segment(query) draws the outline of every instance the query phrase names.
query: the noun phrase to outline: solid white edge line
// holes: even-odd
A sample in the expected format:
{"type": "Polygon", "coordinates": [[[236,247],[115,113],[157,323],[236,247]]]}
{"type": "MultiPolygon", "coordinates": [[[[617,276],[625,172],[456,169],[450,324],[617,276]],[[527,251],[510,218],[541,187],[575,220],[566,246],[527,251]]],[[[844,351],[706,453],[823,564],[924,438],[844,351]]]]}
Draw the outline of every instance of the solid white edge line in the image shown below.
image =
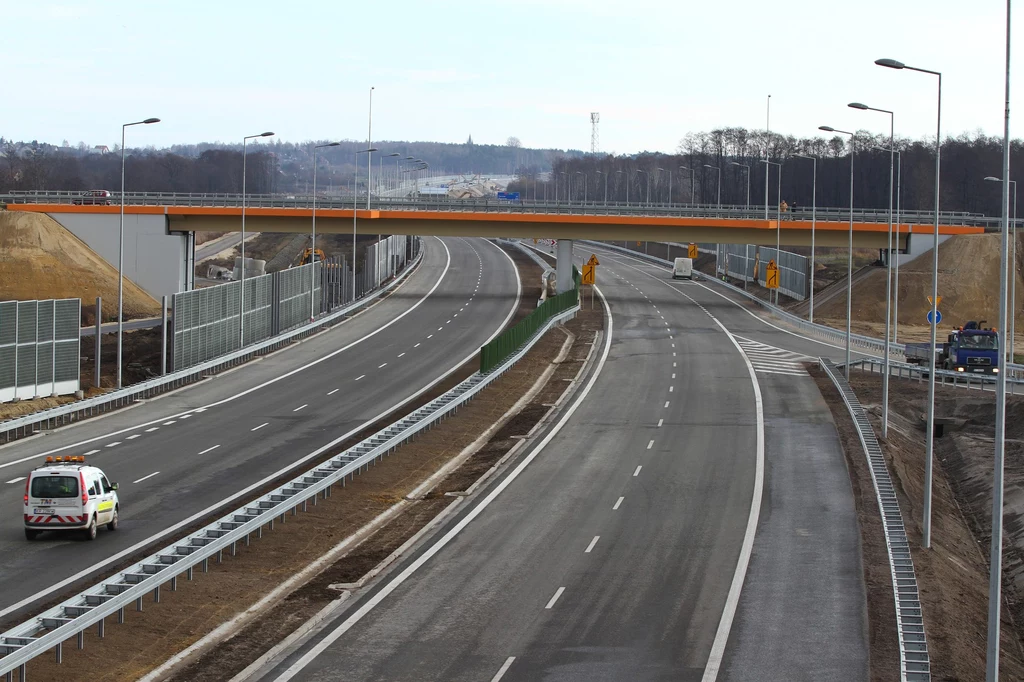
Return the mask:
{"type": "Polygon", "coordinates": [[[594,547],[597,543],[601,536],[595,536],[591,541],[588,546],[585,550],[585,553],[591,553],[594,547]]]}
{"type": "Polygon", "coordinates": [[[209,448],[198,453],[200,455],[202,455],[212,451],[220,447],[220,445],[219,444],[209,448]]]}
{"type": "Polygon", "coordinates": [[[546,605],[544,609],[552,609],[555,604],[565,590],[565,586],[560,586],[546,605]]]}
{"type": "Polygon", "coordinates": [[[593,374],[584,388],[539,444],[464,517],[414,561],[386,584],[349,617],[328,634],[274,681],[285,682],[291,679],[342,636],[443,548],[496,499],[546,447],[561,430],[590,393],[606,362],[610,351],[613,328],[613,324],[609,306],[600,288],[594,287],[604,306],[606,330],[604,349],[593,374]]]}
{"type": "Polygon", "coordinates": [[[137,484],[148,479],[153,477],[159,474],[161,472],[157,471],[134,481],[131,483],[136,484],[137,484]]]}
{"type": "Polygon", "coordinates": [[[507,671],[514,661],[516,657],[514,656],[509,656],[491,680],[491,682],[499,682],[507,671]]]}
{"type": "MultiPolygon", "coordinates": [[[[191,409],[184,413],[162,417],[158,419],[124,428],[120,430],[79,441],[48,451],[25,457],[0,465],[0,469],[4,468],[104,439],[116,436],[159,423],[166,419],[177,419],[183,414],[201,412],[213,407],[228,403],[280,381],[325,361],[374,336],[394,324],[420,306],[437,289],[450,269],[451,261],[451,253],[444,241],[437,238],[445,250],[447,259],[444,269],[438,279],[426,294],[408,309],[371,332],[341,348],[327,354],[281,375],[222,399],[196,409],[191,409]]],[[[174,420],[162,423],[166,426],[174,423],[174,420]]],[[[518,271],[516,271],[517,283],[519,283],[518,271]]],[[[0,612],[1,618],[4,612],[0,612]]]]}
{"type": "MultiPolygon", "coordinates": [[[[141,549],[159,541],[166,536],[234,502],[287,473],[295,470],[299,465],[329,450],[385,416],[409,403],[433,388],[480,352],[476,350],[457,362],[447,371],[419,390],[398,403],[387,408],[375,416],[321,447],[247,487],[228,498],[220,501],[164,530],[140,541],[129,547],[83,570],[0,611],[0,618],[40,599],[141,549]]],[[[510,256],[497,246],[493,245],[510,262],[516,281],[516,298],[508,313],[492,334],[482,345],[489,343],[500,334],[518,309],[522,286],[518,270],[510,256]]],[[[443,240],[438,239],[449,254],[450,263],[450,253],[443,240]]],[[[205,407],[193,411],[197,412],[204,411],[205,407]]]]}
{"type": "MultiPolygon", "coordinates": [[[[763,494],[765,442],[763,400],[755,369],[737,340],[717,318],[710,316],[716,325],[720,328],[734,346],[746,365],[751,381],[754,395],[757,427],[756,434],[756,442],[754,486],[747,524],[732,582],[701,682],[716,682],[724,657],[726,647],[735,615],[750,559],[758,523],[763,494]]],[[[698,304],[692,297],[668,283],[637,268],[633,268],[679,293],[695,304],[698,304]]]]}

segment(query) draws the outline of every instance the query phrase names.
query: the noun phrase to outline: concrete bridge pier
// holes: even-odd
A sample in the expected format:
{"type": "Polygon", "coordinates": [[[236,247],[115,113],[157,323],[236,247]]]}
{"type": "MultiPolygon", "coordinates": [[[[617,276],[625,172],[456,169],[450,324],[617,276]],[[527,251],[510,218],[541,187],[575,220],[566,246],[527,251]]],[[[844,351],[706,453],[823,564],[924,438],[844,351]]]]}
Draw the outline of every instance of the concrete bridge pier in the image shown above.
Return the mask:
{"type": "Polygon", "coordinates": [[[573,239],[558,239],[556,247],[556,284],[557,292],[562,293],[573,288],[572,268],[573,239]]]}

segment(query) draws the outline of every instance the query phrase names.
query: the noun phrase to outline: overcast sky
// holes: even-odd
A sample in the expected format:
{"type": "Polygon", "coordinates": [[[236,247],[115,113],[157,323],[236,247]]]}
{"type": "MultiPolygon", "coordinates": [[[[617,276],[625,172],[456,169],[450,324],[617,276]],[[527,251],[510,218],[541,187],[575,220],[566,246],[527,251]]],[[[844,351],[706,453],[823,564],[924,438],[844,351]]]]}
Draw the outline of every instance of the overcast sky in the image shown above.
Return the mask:
{"type": "MultiPolygon", "coordinates": [[[[120,124],[156,115],[163,123],[130,130],[129,146],[241,140],[241,136],[271,130],[287,141],[366,137],[368,90],[373,85],[373,138],[456,142],[501,143],[514,134],[525,146],[590,149],[590,111],[600,112],[601,152],[673,151],[684,133],[722,126],[765,127],[765,98],[771,94],[771,129],[799,136],[815,134],[818,125],[887,132],[888,116],[846,108],[850,100],[896,111],[896,134],[916,138],[935,134],[936,77],[873,65],[882,56],[943,73],[943,134],[981,131],[1002,136],[1004,91],[1005,2],[992,0],[863,0],[854,4],[803,0],[520,0],[516,2],[339,0],[277,2],[220,0],[157,2],[9,0],[2,12],[5,28],[0,47],[4,103],[0,110],[0,135],[13,139],[119,144],[120,124]]],[[[1018,77],[1011,110],[1023,121],[1024,78],[1018,77]]],[[[1013,72],[1021,74],[1020,49],[1015,50],[1013,72]]]]}

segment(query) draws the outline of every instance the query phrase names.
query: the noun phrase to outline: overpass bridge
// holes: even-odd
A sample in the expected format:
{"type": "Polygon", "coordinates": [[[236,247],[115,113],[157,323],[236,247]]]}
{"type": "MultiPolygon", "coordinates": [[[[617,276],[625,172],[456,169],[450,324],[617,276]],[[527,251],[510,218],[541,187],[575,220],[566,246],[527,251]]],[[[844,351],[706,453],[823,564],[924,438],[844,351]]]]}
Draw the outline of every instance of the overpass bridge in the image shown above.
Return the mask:
{"type": "MultiPolygon", "coordinates": [[[[462,200],[434,197],[414,199],[378,197],[356,197],[316,197],[317,232],[324,233],[402,234],[422,236],[496,237],[687,242],[810,246],[813,232],[816,246],[847,247],[852,216],[849,209],[817,208],[815,221],[807,208],[777,214],[772,208],[766,220],[763,207],[680,204],[630,204],[595,202],[501,201],[494,199],[462,200]]],[[[236,194],[124,193],[126,230],[159,234],[179,240],[170,246],[178,252],[180,281],[187,289],[192,278],[195,233],[237,231],[241,221],[243,196],[236,194]]],[[[106,256],[110,244],[97,248],[93,243],[116,238],[120,197],[116,192],[103,205],[79,192],[41,191],[0,195],[0,201],[8,210],[48,214],[106,256]]],[[[246,195],[245,204],[246,229],[255,232],[307,233],[311,228],[314,197],[290,195],[246,195]]],[[[874,209],[854,209],[852,226],[854,246],[885,249],[888,237],[888,211],[874,209]]],[[[941,212],[939,235],[976,234],[998,229],[999,219],[969,213],[941,212]]],[[[929,212],[903,212],[895,229],[899,251],[906,251],[914,237],[932,240],[934,214],[929,212]]],[[[143,277],[146,258],[167,258],[155,239],[135,243],[136,272],[143,277]]],[[[569,267],[559,267],[559,285],[569,286],[569,267]]],[[[129,272],[129,277],[153,292],[129,272]]]]}

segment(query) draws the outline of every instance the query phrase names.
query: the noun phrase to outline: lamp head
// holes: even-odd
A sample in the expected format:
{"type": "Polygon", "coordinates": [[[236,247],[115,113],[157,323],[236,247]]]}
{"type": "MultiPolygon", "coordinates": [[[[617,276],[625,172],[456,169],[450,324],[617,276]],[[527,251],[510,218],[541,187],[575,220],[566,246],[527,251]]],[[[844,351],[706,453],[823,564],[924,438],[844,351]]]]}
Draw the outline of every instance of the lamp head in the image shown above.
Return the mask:
{"type": "Polygon", "coordinates": [[[1000,178],[992,176],[989,176],[984,178],[985,181],[991,181],[1000,182],[1003,180],[1000,178]]]}
{"type": "Polygon", "coordinates": [[[870,108],[866,105],[861,103],[856,102],[848,103],[848,107],[861,110],[866,110],[870,108]]]}
{"type": "Polygon", "coordinates": [[[272,132],[269,132],[269,131],[260,134],[260,137],[267,137],[272,136],[276,133],[272,132]]]}
{"type": "Polygon", "coordinates": [[[830,126],[819,126],[819,130],[825,131],[828,132],[835,132],[834,128],[830,126]]]}
{"type": "Polygon", "coordinates": [[[704,168],[714,169],[714,167],[712,165],[708,164],[704,164],[704,168]]]}
{"type": "Polygon", "coordinates": [[[399,157],[400,155],[400,153],[392,153],[387,155],[389,157],[399,157]]]}
{"type": "Polygon", "coordinates": [[[161,119],[157,118],[149,118],[145,120],[142,122],[145,124],[151,124],[160,122],[161,119]]]}
{"type": "Polygon", "coordinates": [[[884,58],[875,60],[875,64],[877,65],[895,69],[901,69],[905,68],[905,64],[893,59],[884,58]]]}

